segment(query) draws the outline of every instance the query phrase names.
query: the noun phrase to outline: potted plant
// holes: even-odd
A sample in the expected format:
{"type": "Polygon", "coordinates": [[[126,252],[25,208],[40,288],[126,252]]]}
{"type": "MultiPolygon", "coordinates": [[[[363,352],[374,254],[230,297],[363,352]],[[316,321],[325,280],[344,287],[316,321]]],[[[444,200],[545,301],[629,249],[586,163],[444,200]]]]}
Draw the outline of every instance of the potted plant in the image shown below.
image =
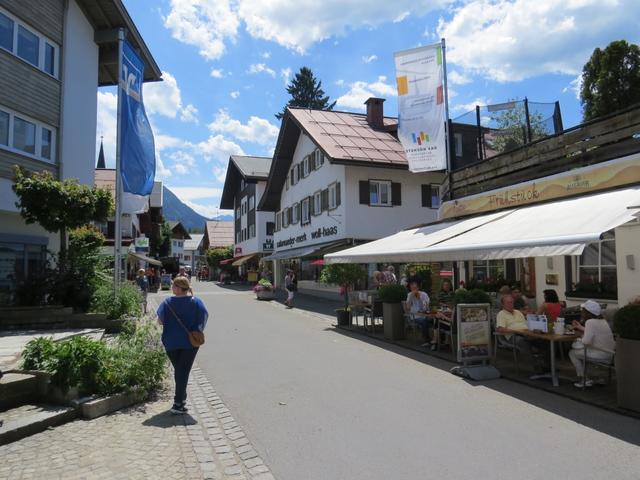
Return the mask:
{"type": "Polygon", "coordinates": [[[320,280],[322,283],[341,286],[344,296],[344,308],[336,310],[338,325],[348,325],[350,322],[350,316],[348,294],[353,288],[355,284],[366,276],[366,271],[361,265],[355,264],[331,264],[324,267],[320,276],[320,280]]]}
{"type": "Polygon", "coordinates": [[[404,338],[405,332],[404,314],[401,302],[407,299],[407,291],[404,286],[396,284],[382,285],[378,291],[378,300],[383,303],[383,327],[385,339],[398,340],[404,338]]]}
{"type": "Polygon", "coordinates": [[[617,333],[615,363],[617,382],[617,398],[619,406],[636,411],[640,411],[640,305],[630,304],[619,309],[614,315],[614,331],[617,333]]]}
{"type": "Polygon", "coordinates": [[[254,286],[253,290],[256,294],[256,298],[259,300],[270,300],[275,298],[275,293],[273,288],[273,284],[267,279],[263,278],[254,286]]]}

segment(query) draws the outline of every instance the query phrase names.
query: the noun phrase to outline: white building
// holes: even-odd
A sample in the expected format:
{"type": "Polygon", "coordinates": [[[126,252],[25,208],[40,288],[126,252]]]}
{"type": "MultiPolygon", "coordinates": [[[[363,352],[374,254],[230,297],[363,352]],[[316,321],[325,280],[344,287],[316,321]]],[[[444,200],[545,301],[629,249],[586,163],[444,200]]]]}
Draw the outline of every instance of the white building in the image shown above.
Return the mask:
{"type": "Polygon", "coordinates": [[[171,230],[171,251],[170,256],[178,260],[181,266],[185,264],[184,253],[185,255],[185,241],[190,240],[191,236],[181,223],[177,221],[169,221],[168,223],[171,230]]]}
{"type": "MultiPolygon", "coordinates": [[[[322,256],[326,253],[386,236],[413,225],[435,221],[440,203],[440,186],[444,179],[443,172],[414,174],[409,172],[404,150],[394,135],[397,129],[397,119],[383,116],[383,99],[370,98],[367,102],[367,113],[330,112],[293,108],[288,108],[284,116],[265,192],[258,209],[276,212],[276,226],[274,235],[275,253],[264,260],[274,260],[275,278],[281,281],[286,268],[291,266],[298,271],[299,289],[318,293],[322,291],[335,293],[336,288],[320,285],[318,279],[322,256]]],[[[378,265],[371,264],[369,270],[374,271],[378,265]]]]}
{"type": "Polygon", "coordinates": [[[184,254],[184,265],[190,266],[192,272],[195,272],[199,264],[203,264],[206,262],[204,257],[203,246],[204,234],[190,234],[190,239],[184,241],[184,248],[183,246],[184,254]]]}
{"type": "Polygon", "coordinates": [[[221,201],[220,208],[234,210],[234,257],[240,257],[232,263],[240,268],[243,274],[247,267],[257,269],[258,260],[264,255],[272,253],[274,248],[273,238],[275,227],[275,217],[273,212],[263,211],[258,211],[257,207],[266,187],[272,159],[267,157],[243,156],[234,155],[230,157],[221,201]]]}
{"type": "Polygon", "coordinates": [[[126,28],[128,41],[139,51],[145,62],[144,81],[160,81],[161,72],[120,0],[40,0],[36,2],[6,0],[0,3],[0,128],[0,251],[0,290],[5,290],[42,266],[46,250],[56,251],[59,247],[58,235],[48,233],[38,225],[25,225],[15,206],[16,198],[11,189],[14,164],[31,171],[48,171],[60,179],[76,178],[83,184],[93,185],[97,112],[97,90],[99,86],[114,85],[118,77],[116,28],[126,28]]]}

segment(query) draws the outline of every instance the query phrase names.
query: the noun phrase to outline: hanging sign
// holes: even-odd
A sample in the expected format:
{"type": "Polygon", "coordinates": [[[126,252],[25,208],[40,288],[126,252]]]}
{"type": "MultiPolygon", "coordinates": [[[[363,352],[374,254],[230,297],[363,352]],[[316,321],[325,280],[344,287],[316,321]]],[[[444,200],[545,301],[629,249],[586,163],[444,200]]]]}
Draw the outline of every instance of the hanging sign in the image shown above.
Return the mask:
{"type": "Polygon", "coordinates": [[[410,172],[421,172],[447,169],[447,165],[445,124],[447,120],[444,85],[444,67],[442,43],[398,52],[395,57],[399,120],[398,136],[406,154],[410,172]]]}

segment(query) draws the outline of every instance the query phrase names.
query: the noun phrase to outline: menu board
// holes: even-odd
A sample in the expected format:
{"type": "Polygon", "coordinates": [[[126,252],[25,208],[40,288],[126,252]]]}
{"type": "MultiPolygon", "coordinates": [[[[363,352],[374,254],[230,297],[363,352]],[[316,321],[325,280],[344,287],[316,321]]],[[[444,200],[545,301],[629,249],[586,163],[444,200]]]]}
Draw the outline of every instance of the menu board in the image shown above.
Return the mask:
{"type": "Polygon", "coordinates": [[[481,360],[489,359],[491,352],[490,304],[458,304],[456,312],[458,337],[457,361],[464,363],[481,360]]]}

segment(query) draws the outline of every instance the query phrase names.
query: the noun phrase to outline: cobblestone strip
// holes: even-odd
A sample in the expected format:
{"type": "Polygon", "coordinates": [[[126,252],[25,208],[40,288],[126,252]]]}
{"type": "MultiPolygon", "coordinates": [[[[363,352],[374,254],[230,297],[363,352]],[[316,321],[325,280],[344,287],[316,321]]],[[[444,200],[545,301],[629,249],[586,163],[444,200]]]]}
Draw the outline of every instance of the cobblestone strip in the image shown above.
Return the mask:
{"type": "Polygon", "coordinates": [[[269,469],[253,447],[240,426],[226,407],[202,371],[196,365],[192,372],[188,389],[188,403],[192,417],[196,420],[197,424],[186,426],[187,432],[204,478],[211,479],[252,480],[275,480],[269,469]]]}

